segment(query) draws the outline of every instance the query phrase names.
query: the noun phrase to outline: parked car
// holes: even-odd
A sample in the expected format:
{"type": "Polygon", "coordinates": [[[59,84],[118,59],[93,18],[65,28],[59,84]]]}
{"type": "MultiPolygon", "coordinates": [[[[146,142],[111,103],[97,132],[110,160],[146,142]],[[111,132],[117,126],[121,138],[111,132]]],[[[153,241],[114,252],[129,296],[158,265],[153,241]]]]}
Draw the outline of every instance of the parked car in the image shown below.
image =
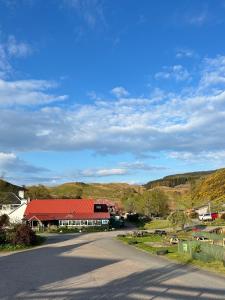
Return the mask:
{"type": "Polygon", "coordinates": [[[206,237],[202,236],[194,236],[194,238],[198,241],[208,241],[210,240],[206,237]]]}
{"type": "Polygon", "coordinates": [[[178,237],[174,235],[174,237],[173,235],[170,239],[170,244],[178,244],[179,242],[179,238],[178,237]]]}
{"type": "Polygon", "coordinates": [[[211,216],[213,220],[217,219],[219,217],[218,213],[211,213],[211,216]]]}
{"type": "Polygon", "coordinates": [[[154,231],[154,234],[163,235],[167,235],[166,231],[164,230],[158,230],[158,229],[154,231]]]}
{"type": "Polygon", "coordinates": [[[206,213],[206,214],[199,215],[199,220],[204,221],[209,221],[213,220],[212,215],[210,213],[206,213]]]}

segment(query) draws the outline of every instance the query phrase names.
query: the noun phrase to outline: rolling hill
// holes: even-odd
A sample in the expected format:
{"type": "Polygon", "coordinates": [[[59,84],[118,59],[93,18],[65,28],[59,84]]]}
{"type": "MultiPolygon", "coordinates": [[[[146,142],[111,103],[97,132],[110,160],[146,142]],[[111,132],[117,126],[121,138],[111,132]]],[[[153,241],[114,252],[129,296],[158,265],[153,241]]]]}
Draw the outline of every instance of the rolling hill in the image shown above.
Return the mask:
{"type": "Polygon", "coordinates": [[[180,174],[170,175],[157,180],[150,181],[143,186],[148,189],[149,189],[160,186],[174,187],[180,185],[190,183],[199,179],[203,177],[211,174],[217,171],[215,170],[211,171],[207,171],[193,172],[180,174]]]}

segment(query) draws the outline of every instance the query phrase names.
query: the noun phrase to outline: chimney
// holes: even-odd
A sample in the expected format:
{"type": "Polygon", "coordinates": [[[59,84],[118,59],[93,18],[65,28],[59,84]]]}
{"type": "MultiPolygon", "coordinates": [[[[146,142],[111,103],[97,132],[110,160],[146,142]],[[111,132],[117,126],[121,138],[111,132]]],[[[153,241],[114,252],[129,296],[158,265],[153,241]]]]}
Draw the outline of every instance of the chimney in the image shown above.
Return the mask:
{"type": "Polygon", "coordinates": [[[25,193],[24,195],[24,190],[20,190],[18,193],[18,195],[20,199],[24,199],[25,193]]]}

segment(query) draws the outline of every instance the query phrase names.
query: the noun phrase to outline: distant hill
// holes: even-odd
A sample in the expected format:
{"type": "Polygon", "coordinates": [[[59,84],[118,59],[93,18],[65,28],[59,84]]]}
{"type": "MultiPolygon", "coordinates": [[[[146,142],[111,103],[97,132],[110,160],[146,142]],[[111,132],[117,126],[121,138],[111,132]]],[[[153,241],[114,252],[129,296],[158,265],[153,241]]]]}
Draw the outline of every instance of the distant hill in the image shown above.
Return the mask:
{"type": "Polygon", "coordinates": [[[80,182],[69,182],[71,183],[66,183],[52,187],[40,186],[33,186],[27,187],[28,191],[27,192],[30,197],[35,199],[36,198],[90,198],[94,199],[105,198],[117,202],[121,202],[126,195],[142,191],[144,188],[141,186],[135,185],[131,185],[124,183],[110,183],[106,184],[96,183],[92,183],[88,184],[80,182]]]}
{"type": "Polygon", "coordinates": [[[162,186],[171,187],[176,187],[176,186],[185,184],[190,183],[199,179],[202,177],[212,174],[216,172],[216,170],[212,170],[214,171],[206,171],[194,172],[179,174],[171,175],[164,177],[161,179],[150,181],[146,184],[144,186],[145,188],[150,189],[156,187],[162,186]]]}

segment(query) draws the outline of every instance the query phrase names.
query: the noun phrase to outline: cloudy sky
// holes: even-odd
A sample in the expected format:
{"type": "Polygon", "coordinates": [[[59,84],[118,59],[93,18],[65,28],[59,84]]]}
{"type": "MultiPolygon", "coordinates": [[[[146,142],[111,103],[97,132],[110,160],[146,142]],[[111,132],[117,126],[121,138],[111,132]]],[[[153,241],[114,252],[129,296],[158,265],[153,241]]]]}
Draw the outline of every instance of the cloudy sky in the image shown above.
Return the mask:
{"type": "Polygon", "coordinates": [[[0,0],[0,176],[15,183],[22,184],[44,183],[53,184],[70,181],[143,183],[169,174],[200,170],[208,170],[225,166],[225,1],[221,0],[176,0],[167,1],[129,0],[118,1],[102,0],[0,0]]]}

